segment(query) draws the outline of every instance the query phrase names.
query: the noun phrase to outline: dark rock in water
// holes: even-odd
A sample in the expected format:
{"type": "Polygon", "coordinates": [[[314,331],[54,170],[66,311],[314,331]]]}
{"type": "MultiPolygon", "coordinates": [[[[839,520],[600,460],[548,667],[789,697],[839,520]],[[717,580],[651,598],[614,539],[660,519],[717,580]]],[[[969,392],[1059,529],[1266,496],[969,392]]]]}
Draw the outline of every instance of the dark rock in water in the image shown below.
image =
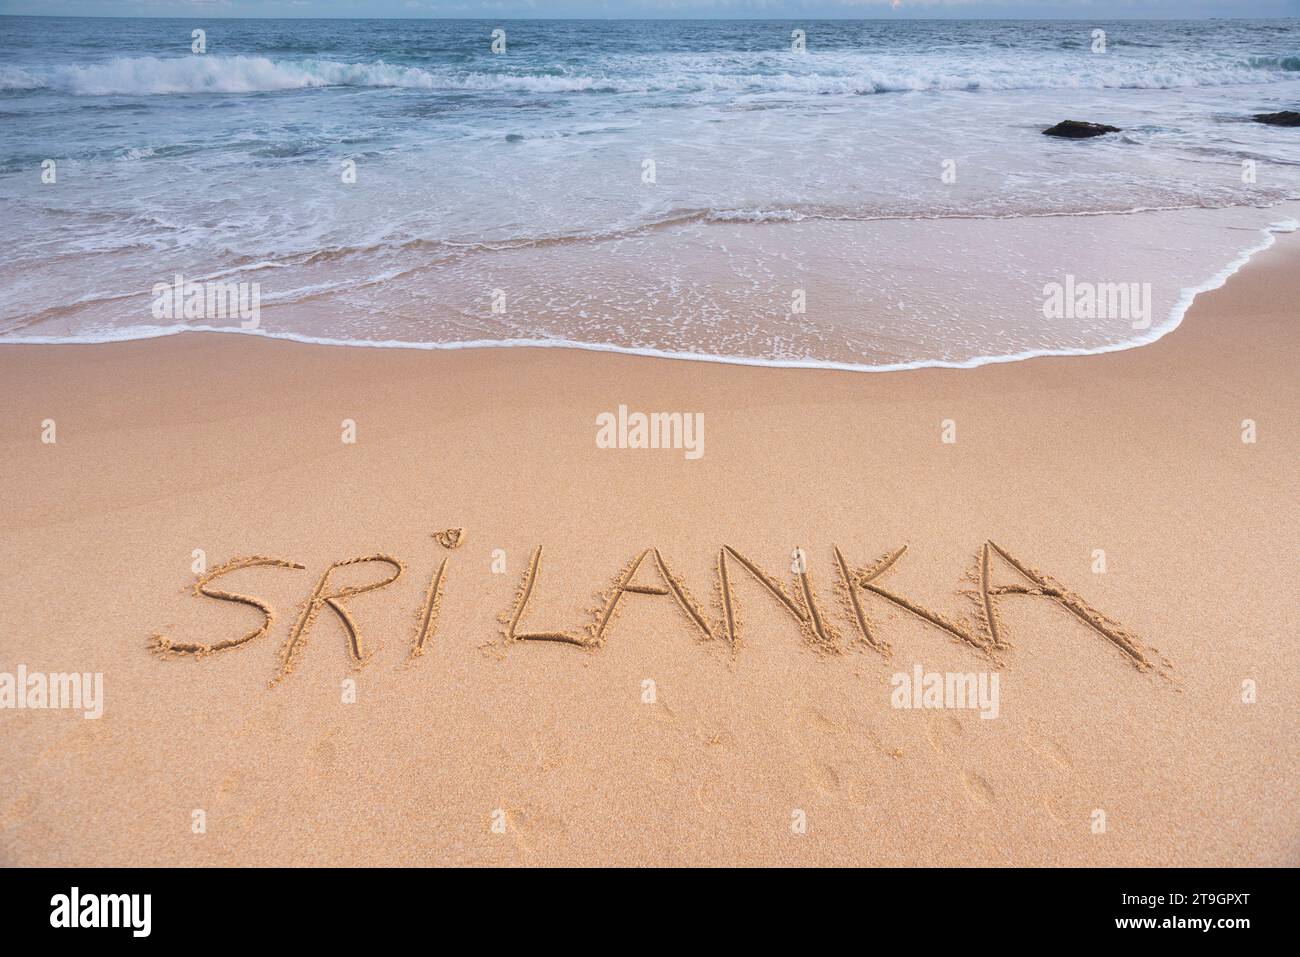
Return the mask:
{"type": "Polygon", "coordinates": [[[1044,130],[1042,134],[1066,138],[1089,138],[1102,135],[1107,133],[1120,132],[1119,128],[1103,124],[1070,120],[1065,120],[1048,129],[1044,130]]]}
{"type": "Polygon", "coordinates": [[[1292,111],[1283,111],[1269,114],[1258,114],[1253,117],[1254,121],[1269,125],[1292,127],[1300,126],[1300,112],[1292,111]]]}

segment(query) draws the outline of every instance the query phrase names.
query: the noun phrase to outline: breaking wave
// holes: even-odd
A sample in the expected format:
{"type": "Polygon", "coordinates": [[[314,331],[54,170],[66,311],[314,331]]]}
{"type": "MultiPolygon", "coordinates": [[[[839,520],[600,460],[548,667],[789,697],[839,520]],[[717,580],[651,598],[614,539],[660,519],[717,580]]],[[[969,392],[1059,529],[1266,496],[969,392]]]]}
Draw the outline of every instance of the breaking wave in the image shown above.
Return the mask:
{"type": "Polygon", "coordinates": [[[320,59],[274,60],[265,57],[203,55],[173,58],[119,57],[95,64],[0,68],[0,91],[49,90],[84,96],[275,92],[327,87],[403,88],[455,92],[584,93],[770,93],[859,95],[891,92],[1044,89],[1163,89],[1289,80],[1300,67],[1300,56],[1196,59],[1166,57],[1069,66],[1022,61],[1014,66],[983,57],[966,65],[897,58],[882,68],[867,68],[862,62],[835,56],[822,63],[810,59],[808,70],[790,71],[775,57],[764,57],[725,73],[693,68],[699,61],[691,57],[675,64],[670,56],[649,72],[614,70],[607,74],[445,72],[378,61],[352,63],[320,59]]]}

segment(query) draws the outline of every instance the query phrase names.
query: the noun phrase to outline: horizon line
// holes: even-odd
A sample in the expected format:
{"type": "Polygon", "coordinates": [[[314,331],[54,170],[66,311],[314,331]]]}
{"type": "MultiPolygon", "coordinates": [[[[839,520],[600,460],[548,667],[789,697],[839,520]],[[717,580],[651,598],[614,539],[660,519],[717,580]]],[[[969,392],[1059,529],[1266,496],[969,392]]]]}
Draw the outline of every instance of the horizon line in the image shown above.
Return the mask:
{"type": "Polygon", "coordinates": [[[570,17],[408,16],[328,16],[196,14],[173,15],[100,14],[96,15],[0,13],[0,17],[35,19],[118,20],[230,20],[375,21],[542,22],[769,22],[777,23],[814,22],[1057,22],[1065,23],[1126,22],[1170,22],[1255,20],[1260,21],[1281,21],[1300,20],[1300,15],[1284,16],[1204,15],[1198,16],[1137,16],[1049,17],[1032,16],[1010,17],[935,16],[926,17],[902,16],[851,17],[847,16],[779,17],[745,16],[656,17],[596,16],[570,17]]]}

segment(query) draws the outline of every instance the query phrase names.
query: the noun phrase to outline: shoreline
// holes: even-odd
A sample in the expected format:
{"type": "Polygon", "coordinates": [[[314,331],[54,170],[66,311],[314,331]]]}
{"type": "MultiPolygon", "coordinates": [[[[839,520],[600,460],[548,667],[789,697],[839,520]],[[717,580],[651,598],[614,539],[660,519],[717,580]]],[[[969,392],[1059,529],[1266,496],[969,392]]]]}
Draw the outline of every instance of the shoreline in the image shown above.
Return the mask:
{"type": "MultiPolygon", "coordinates": [[[[1166,316],[1134,338],[1084,347],[1037,348],[1008,353],[979,355],[960,360],[932,358],[890,362],[866,363],[816,359],[775,359],[736,355],[722,355],[560,338],[530,338],[485,339],[439,342],[386,339],[345,339],[288,332],[268,332],[265,328],[201,325],[171,326],[131,325],[111,334],[82,337],[50,336],[13,336],[0,339],[0,345],[96,345],[164,338],[189,333],[212,333],[249,336],[308,345],[366,349],[394,349],[424,351],[454,351],[482,349],[566,349],[620,355],[778,369],[816,369],[852,372],[894,372],[924,369],[973,369],[988,365],[1019,362],[1037,358],[1101,355],[1149,346],[1179,327],[1198,296],[1219,288],[1257,256],[1271,248],[1280,236],[1296,232],[1300,224],[1295,217],[1281,214],[1297,212],[1294,199],[1259,208],[1278,211],[1281,217],[1257,229],[1263,241],[1237,249],[1227,263],[1203,280],[1179,289],[1177,299],[1166,316]]],[[[192,281],[200,282],[241,271],[224,270],[192,281]]],[[[1180,211],[1155,209],[1142,212],[1180,211]]],[[[516,248],[508,242],[502,249],[516,248]]],[[[1008,217],[1014,222],[1026,217],[1008,217]]],[[[1070,215],[1109,215],[1108,213],[1070,215]]],[[[928,222],[924,219],[903,221],[928,222]]]]}
{"type": "MultiPolygon", "coordinates": [[[[565,349],[343,349],[222,336],[0,349],[7,487],[22,509],[4,513],[0,581],[11,621],[0,668],[104,674],[103,717],[0,709],[12,772],[0,785],[0,862],[7,864],[874,864],[1293,865],[1300,861],[1296,713],[1286,693],[1300,678],[1289,637],[1300,623],[1290,593],[1300,509],[1294,494],[1300,239],[1283,234],[1217,288],[1197,296],[1175,336],[1111,353],[872,376],[654,359],[565,349]],[[713,625],[735,613],[739,645],[702,637],[671,588],[624,594],[598,647],[501,638],[538,545],[545,556],[517,631],[577,633],[643,548],[658,548],[713,625]],[[971,645],[989,589],[966,576],[991,540],[1139,639],[1150,671],[1056,597],[991,590],[1004,649],[971,645]],[[166,661],[149,652],[150,635],[206,644],[242,636],[262,622],[258,610],[193,595],[195,548],[212,570],[239,556],[275,556],[305,568],[241,569],[220,585],[274,609],[269,631],[230,651],[166,661]],[[595,416],[618,407],[703,414],[704,450],[598,448],[595,416]],[[326,607],[293,644],[302,607],[331,563],[382,554],[403,564],[393,584],[345,599],[355,632],[326,607]],[[999,714],[891,706],[892,675],[997,675],[999,714]],[[956,627],[945,628],[866,587],[853,592],[884,649],[856,639],[853,603],[835,588],[835,547],[859,573],[905,544],[878,586],[956,627]],[[798,607],[826,613],[811,631],[740,563],[730,565],[733,609],[715,604],[717,553],[727,545],[776,578],[798,607]],[[410,648],[436,599],[438,624],[418,658],[410,648]],[[788,569],[793,548],[807,548],[808,586],[788,569]],[[431,536],[452,526],[466,529],[454,550],[431,536]],[[39,441],[46,419],[57,424],[57,442],[39,441]],[[195,809],[206,812],[206,834],[190,830],[195,809]],[[791,833],[794,810],[805,813],[807,832],[791,833]]],[[[369,566],[337,571],[341,588],[386,577],[369,566]]],[[[1019,581],[999,566],[992,586],[1019,581]]]]}

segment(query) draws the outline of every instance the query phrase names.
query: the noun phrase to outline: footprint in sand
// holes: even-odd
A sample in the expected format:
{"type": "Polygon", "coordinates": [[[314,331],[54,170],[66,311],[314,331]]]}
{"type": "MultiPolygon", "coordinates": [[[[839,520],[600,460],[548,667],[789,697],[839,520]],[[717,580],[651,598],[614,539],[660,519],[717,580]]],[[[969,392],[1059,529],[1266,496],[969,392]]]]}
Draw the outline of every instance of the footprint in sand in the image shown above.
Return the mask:
{"type": "Polygon", "coordinates": [[[1055,740],[1050,740],[1050,752],[1055,760],[1063,767],[1068,768],[1073,768],[1073,762],[1071,757],[1065,747],[1055,740]]]}
{"type": "Polygon", "coordinates": [[[927,715],[926,732],[929,744],[936,753],[950,754],[959,749],[960,745],[958,741],[964,734],[962,725],[959,719],[952,715],[939,716],[935,715],[927,715]]]}
{"type": "Polygon", "coordinates": [[[882,755],[890,754],[893,749],[886,747],[878,732],[869,727],[864,733],[865,739],[876,752],[882,755]]]}
{"type": "Polygon", "coordinates": [[[1066,819],[1066,815],[1059,802],[1050,796],[1046,796],[1043,801],[1044,806],[1049,816],[1058,823],[1062,822],[1066,819]]]}
{"type": "Polygon", "coordinates": [[[668,705],[664,699],[662,689],[656,692],[656,700],[654,704],[650,705],[638,705],[638,707],[647,707],[651,710],[653,719],[658,722],[668,724],[676,723],[677,717],[676,711],[668,705]]]}
{"type": "Polygon", "coordinates": [[[1074,768],[1072,757],[1067,749],[1060,741],[1043,730],[1040,722],[1032,719],[1029,724],[1029,731],[1025,736],[1024,740],[1038,751],[1046,751],[1057,764],[1064,768],[1074,768]]]}
{"type": "Polygon", "coordinates": [[[520,808],[506,809],[507,833],[513,835],[517,847],[524,852],[532,853],[538,850],[541,843],[554,841],[562,837],[568,830],[568,824],[560,817],[538,806],[531,805],[520,808]]]}
{"type": "Polygon", "coordinates": [[[837,793],[840,789],[841,783],[841,776],[835,767],[828,764],[818,764],[811,769],[810,776],[813,782],[823,793],[828,795],[837,793]]]}
{"type": "Polygon", "coordinates": [[[804,716],[806,726],[813,730],[828,734],[842,734],[845,730],[844,726],[827,715],[819,709],[813,708],[806,710],[804,716]]]}
{"type": "Polygon", "coordinates": [[[932,750],[937,753],[942,754],[947,753],[948,749],[945,745],[944,739],[942,734],[936,726],[934,718],[927,715],[925,726],[927,740],[932,750]]]}
{"type": "MultiPolygon", "coordinates": [[[[1041,722],[1032,719],[1029,724],[1029,730],[1024,737],[1025,743],[1039,754],[1048,756],[1059,772],[1074,772],[1074,763],[1071,754],[1061,741],[1044,731],[1041,722]]],[[[1054,788],[1050,782],[1044,786],[1057,790],[1057,794],[1044,794],[1043,805],[1049,817],[1055,822],[1062,823],[1071,819],[1073,815],[1070,808],[1073,795],[1069,788],[1069,777],[1058,778],[1054,788]]]]}
{"type": "Polygon", "coordinates": [[[969,770],[964,773],[964,783],[967,791],[973,800],[982,805],[988,805],[994,802],[996,798],[996,794],[993,788],[986,779],[977,773],[969,770]]]}
{"type": "Polygon", "coordinates": [[[337,748],[333,740],[336,732],[332,731],[318,740],[313,744],[310,753],[310,764],[313,775],[318,779],[326,778],[332,775],[337,759],[337,748]]]}

